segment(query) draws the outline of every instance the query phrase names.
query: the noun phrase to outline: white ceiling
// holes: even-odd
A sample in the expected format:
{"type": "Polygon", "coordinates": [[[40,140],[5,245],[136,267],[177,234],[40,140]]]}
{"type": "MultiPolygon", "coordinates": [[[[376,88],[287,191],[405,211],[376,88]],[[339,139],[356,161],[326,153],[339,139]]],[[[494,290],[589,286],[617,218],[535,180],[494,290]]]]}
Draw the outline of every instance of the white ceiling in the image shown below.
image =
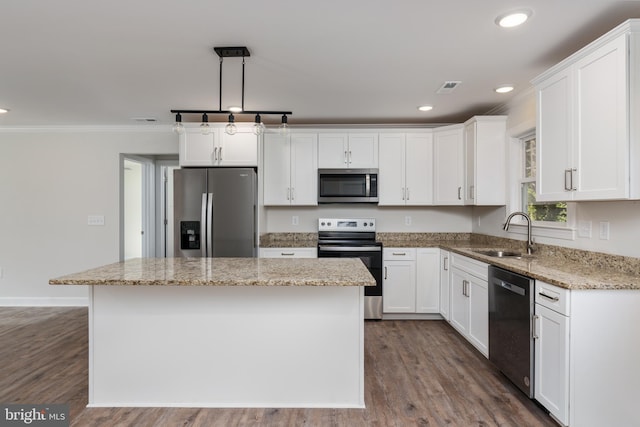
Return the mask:
{"type": "MultiPolygon", "coordinates": [[[[218,109],[218,59],[213,46],[247,46],[251,53],[246,64],[245,109],[250,110],[292,110],[291,123],[441,123],[462,121],[475,114],[486,114],[529,88],[531,78],[628,18],[640,18],[640,1],[584,0],[193,0],[100,0],[5,0],[0,11],[0,107],[12,110],[0,118],[0,126],[61,125],[131,125],[134,117],[155,117],[159,123],[173,123],[172,109],[218,109]],[[522,28],[502,29],[493,23],[498,14],[520,7],[532,9],[533,16],[522,28]],[[452,94],[440,95],[435,91],[448,79],[463,82],[452,94]],[[492,92],[501,83],[514,83],[517,90],[505,96],[492,92]],[[433,104],[434,110],[427,113],[416,111],[421,104],[433,104]]],[[[240,59],[228,58],[224,63],[222,108],[240,103],[240,59]]]]}

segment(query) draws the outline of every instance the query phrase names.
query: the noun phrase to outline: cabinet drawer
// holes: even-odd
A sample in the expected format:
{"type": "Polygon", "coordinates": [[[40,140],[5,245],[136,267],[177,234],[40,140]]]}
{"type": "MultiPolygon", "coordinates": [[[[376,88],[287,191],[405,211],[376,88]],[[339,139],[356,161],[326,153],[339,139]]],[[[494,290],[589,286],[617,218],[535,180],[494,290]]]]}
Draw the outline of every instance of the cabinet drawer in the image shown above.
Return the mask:
{"type": "Polygon", "coordinates": [[[261,248],[259,252],[260,254],[260,258],[317,258],[317,248],[261,248]]]}
{"type": "Polygon", "coordinates": [[[383,259],[388,261],[393,260],[416,260],[416,248],[383,248],[383,259]]]}
{"type": "Polygon", "coordinates": [[[454,253],[451,253],[451,265],[486,281],[488,280],[488,264],[465,256],[454,253]]]}
{"type": "Polygon", "coordinates": [[[536,280],[535,289],[535,302],[541,305],[566,316],[570,316],[570,290],[546,283],[542,281],[536,280]]]}

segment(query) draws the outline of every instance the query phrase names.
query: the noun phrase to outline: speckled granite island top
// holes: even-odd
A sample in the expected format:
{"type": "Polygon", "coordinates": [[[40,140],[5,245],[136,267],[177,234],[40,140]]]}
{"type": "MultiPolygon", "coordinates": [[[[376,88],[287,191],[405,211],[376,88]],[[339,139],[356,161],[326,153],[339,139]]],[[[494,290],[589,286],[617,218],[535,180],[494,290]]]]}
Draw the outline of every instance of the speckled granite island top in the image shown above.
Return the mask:
{"type": "Polygon", "coordinates": [[[295,259],[241,258],[142,258],[115,263],[49,280],[49,284],[56,285],[144,285],[177,286],[375,286],[375,280],[360,259],[343,258],[295,259]]]}

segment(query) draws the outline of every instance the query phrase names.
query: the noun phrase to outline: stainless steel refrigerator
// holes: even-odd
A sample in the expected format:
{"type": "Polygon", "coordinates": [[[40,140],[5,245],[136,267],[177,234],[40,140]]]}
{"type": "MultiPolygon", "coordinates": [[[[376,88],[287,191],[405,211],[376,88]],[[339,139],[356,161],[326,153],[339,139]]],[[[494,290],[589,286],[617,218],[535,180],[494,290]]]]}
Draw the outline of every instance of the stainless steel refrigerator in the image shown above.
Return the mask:
{"type": "Polygon", "coordinates": [[[253,168],[186,168],[174,170],[174,253],[176,257],[256,257],[256,238],[255,234],[256,224],[257,176],[253,168]]]}

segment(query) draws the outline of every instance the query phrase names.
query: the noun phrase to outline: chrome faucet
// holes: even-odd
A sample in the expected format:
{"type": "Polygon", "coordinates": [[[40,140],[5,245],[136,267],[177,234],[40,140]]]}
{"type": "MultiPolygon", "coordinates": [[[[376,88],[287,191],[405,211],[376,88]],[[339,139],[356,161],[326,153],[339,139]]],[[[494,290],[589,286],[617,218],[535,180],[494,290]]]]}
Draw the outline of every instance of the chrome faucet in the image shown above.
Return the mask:
{"type": "Polygon", "coordinates": [[[506,232],[509,228],[511,219],[515,216],[519,215],[525,218],[527,222],[527,255],[531,255],[535,248],[534,243],[532,236],[532,222],[530,217],[527,213],[523,212],[513,212],[508,216],[503,228],[506,232]]]}

